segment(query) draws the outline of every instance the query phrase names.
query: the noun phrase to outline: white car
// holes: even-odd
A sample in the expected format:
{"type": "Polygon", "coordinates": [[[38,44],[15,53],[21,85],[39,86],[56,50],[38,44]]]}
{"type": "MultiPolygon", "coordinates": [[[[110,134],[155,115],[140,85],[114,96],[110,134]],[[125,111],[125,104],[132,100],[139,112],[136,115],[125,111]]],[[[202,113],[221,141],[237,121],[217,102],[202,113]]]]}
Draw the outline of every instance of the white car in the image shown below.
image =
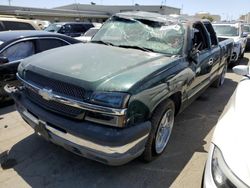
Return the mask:
{"type": "Polygon", "coordinates": [[[217,124],[215,130],[209,152],[204,174],[203,181],[203,187],[208,188],[212,188],[216,187],[221,188],[235,188],[241,188],[250,187],[250,151],[249,147],[250,143],[250,121],[249,117],[250,115],[249,111],[250,103],[250,74],[248,66],[241,65],[233,68],[234,72],[238,74],[243,75],[244,77],[239,84],[233,96],[231,97],[228,108],[226,109],[217,124]]]}
{"type": "Polygon", "coordinates": [[[87,31],[81,36],[77,37],[74,38],[78,40],[79,40],[85,43],[88,42],[90,42],[92,38],[97,32],[100,28],[101,27],[93,27],[91,28],[87,31]]]}
{"type": "Polygon", "coordinates": [[[218,24],[213,24],[214,29],[218,37],[219,41],[221,41],[230,38],[234,40],[234,47],[232,55],[231,60],[232,63],[237,64],[239,58],[243,58],[244,57],[245,47],[246,49],[247,38],[248,34],[244,32],[244,25],[241,23],[216,23],[218,24]]]}

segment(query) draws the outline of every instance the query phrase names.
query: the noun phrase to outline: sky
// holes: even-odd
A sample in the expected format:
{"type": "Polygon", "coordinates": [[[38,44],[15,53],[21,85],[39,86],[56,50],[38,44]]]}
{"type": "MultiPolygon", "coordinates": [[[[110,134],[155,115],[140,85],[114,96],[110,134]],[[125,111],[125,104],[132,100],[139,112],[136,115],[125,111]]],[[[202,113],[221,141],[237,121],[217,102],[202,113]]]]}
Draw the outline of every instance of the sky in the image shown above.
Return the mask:
{"type": "MultiPolygon", "coordinates": [[[[12,6],[18,6],[30,7],[47,8],[52,8],[73,3],[90,4],[91,1],[97,4],[106,5],[131,5],[136,3],[140,5],[159,5],[163,4],[163,5],[175,7],[182,8],[182,13],[186,13],[192,15],[197,12],[204,11],[209,12],[212,14],[217,14],[221,15],[222,19],[232,20],[233,19],[238,19],[240,15],[250,12],[250,0],[124,0],[120,1],[112,0],[10,0],[12,6]]],[[[0,0],[0,5],[8,5],[9,0],[0,0]]]]}

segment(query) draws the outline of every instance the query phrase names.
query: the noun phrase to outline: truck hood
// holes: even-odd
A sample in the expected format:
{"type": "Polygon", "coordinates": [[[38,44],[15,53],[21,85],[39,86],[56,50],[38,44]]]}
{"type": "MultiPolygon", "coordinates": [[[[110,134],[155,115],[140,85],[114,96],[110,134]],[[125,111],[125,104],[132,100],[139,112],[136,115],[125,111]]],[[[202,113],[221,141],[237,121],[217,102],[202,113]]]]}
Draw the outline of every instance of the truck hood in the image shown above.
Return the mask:
{"type": "Polygon", "coordinates": [[[250,90],[250,79],[245,79],[239,83],[238,87],[236,91],[230,100],[228,108],[217,124],[214,134],[213,139],[213,143],[220,149],[222,153],[226,163],[233,173],[246,184],[250,187],[250,152],[249,148],[250,142],[250,135],[249,112],[250,100],[249,96],[250,90]]]}
{"type": "Polygon", "coordinates": [[[35,72],[51,78],[79,85],[87,89],[92,90],[126,91],[137,82],[158,69],[172,62],[176,58],[167,57],[164,55],[156,53],[147,52],[135,49],[129,49],[91,43],[85,44],[77,44],[50,50],[30,57],[24,60],[19,67],[19,73],[22,77],[23,70],[27,71],[27,70],[35,72]]]}

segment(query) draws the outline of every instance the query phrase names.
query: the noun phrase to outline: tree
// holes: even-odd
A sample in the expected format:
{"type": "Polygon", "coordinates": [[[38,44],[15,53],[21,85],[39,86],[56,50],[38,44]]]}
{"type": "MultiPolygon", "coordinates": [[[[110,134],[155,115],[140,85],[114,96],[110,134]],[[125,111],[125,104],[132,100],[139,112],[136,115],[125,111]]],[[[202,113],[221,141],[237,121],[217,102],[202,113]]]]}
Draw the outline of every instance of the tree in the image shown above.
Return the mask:
{"type": "Polygon", "coordinates": [[[209,16],[203,16],[202,19],[207,19],[211,22],[215,21],[214,20],[213,17],[209,16]]]}

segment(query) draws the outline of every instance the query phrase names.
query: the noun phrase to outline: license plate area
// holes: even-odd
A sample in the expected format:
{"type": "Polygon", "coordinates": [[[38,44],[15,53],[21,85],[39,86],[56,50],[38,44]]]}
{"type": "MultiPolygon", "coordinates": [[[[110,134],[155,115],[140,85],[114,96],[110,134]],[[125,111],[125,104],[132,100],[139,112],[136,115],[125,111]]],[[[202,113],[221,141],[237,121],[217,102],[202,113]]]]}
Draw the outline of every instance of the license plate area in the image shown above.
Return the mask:
{"type": "Polygon", "coordinates": [[[39,120],[37,125],[34,127],[35,133],[42,136],[47,140],[51,139],[50,138],[50,136],[47,129],[45,128],[46,124],[46,123],[40,120],[39,120]]]}

